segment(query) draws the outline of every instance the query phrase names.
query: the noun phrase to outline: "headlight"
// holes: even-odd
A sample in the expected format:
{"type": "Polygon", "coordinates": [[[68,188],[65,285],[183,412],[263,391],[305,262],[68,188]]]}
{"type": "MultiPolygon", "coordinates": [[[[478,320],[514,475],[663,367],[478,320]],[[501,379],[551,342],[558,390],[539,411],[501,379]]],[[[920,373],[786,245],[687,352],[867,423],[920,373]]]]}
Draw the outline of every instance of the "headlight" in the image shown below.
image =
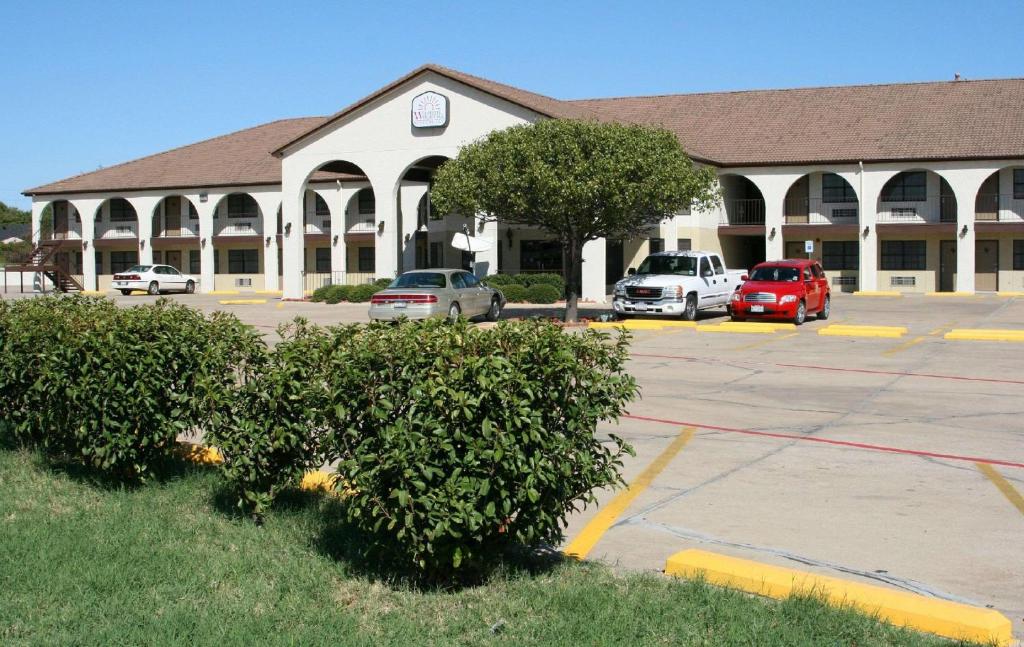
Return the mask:
{"type": "Polygon", "coordinates": [[[736,291],[731,295],[731,301],[736,302],[742,301],[741,300],[741,296],[740,292],[736,291]]]}
{"type": "Polygon", "coordinates": [[[625,294],[625,287],[616,285],[614,289],[614,295],[617,296],[624,296],[625,294]]]}
{"type": "Polygon", "coordinates": [[[785,304],[789,303],[796,302],[798,299],[796,295],[783,295],[779,301],[780,304],[785,304]]]}
{"type": "Polygon", "coordinates": [[[664,295],[668,297],[672,297],[678,300],[682,299],[683,295],[683,290],[682,286],[673,286],[675,287],[670,287],[665,290],[664,295]]]}

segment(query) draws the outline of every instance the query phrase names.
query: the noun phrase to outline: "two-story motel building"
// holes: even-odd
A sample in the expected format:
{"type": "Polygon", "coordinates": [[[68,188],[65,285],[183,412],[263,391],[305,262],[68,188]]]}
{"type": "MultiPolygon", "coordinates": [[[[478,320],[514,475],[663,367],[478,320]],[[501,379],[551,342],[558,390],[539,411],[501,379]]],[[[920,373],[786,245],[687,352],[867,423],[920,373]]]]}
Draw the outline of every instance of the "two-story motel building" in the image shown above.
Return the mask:
{"type": "Polygon", "coordinates": [[[430,219],[428,195],[433,172],[464,145],[500,128],[551,118],[607,120],[658,125],[672,130],[693,160],[717,169],[722,189],[722,204],[712,211],[684,211],[655,227],[641,240],[596,240],[584,248],[583,298],[603,302],[611,284],[651,251],[691,247],[721,251],[730,267],[746,268],[761,260],[805,255],[805,241],[813,241],[813,256],[821,260],[836,287],[850,291],[1019,291],[1024,289],[1024,79],[899,84],[572,100],[554,99],[435,65],[425,65],[331,116],[280,120],[31,189],[34,238],[59,240],[58,262],[87,289],[109,289],[111,275],[136,263],[163,262],[200,277],[199,290],[281,290],[288,299],[329,281],[355,283],[416,268],[467,265],[467,255],[449,245],[464,224],[499,244],[475,256],[478,274],[562,270],[561,244],[536,230],[458,218],[430,219]]]}

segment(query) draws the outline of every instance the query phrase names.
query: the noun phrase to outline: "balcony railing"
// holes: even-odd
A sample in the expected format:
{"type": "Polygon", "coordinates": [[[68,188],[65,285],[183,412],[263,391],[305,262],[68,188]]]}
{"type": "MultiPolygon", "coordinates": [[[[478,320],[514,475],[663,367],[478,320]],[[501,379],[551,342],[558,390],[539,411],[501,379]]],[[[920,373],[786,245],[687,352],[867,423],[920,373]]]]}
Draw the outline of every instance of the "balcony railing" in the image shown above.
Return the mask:
{"type": "Polygon", "coordinates": [[[174,238],[197,237],[199,227],[198,222],[191,222],[189,223],[183,223],[178,229],[169,229],[153,230],[154,237],[169,238],[174,238]]]}
{"type": "Polygon", "coordinates": [[[763,199],[735,199],[731,200],[725,200],[724,205],[725,208],[722,217],[721,225],[764,225],[765,221],[765,203],[763,199]]]}
{"type": "Polygon", "coordinates": [[[107,239],[138,238],[138,225],[137,221],[117,221],[113,222],[95,222],[95,237],[98,239],[107,239]]]}
{"type": "Polygon", "coordinates": [[[214,224],[214,236],[258,236],[262,234],[262,224],[257,217],[252,219],[241,219],[217,220],[214,224]]]}
{"type": "Polygon", "coordinates": [[[311,291],[329,285],[357,285],[373,283],[376,279],[374,273],[354,272],[314,272],[310,271],[305,273],[304,278],[304,290],[311,291]]]}
{"type": "Polygon", "coordinates": [[[942,196],[919,201],[895,202],[881,202],[877,216],[877,222],[889,224],[916,224],[957,223],[957,208],[955,196],[942,196]]]}
{"type": "Polygon", "coordinates": [[[306,234],[321,234],[325,235],[330,234],[331,228],[331,222],[329,217],[316,218],[313,222],[307,222],[305,225],[304,230],[306,234]]]}
{"type": "Polygon", "coordinates": [[[377,229],[376,218],[372,215],[360,215],[358,219],[350,218],[346,219],[346,233],[374,233],[377,229]]]}
{"type": "Polygon", "coordinates": [[[57,231],[45,232],[44,237],[48,240],[82,240],[81,223],[76,223],[74,224],[70,224],[67,231],[57,231]]]}
{"type": "Polygon", "coordinates": [[[819,198],[792,198],[784,202],[784,224],[820,224],[824,225],[857,224],[859,213],[858,202],[826,202],[819,198]]]}
{"type": "Polygon", "coordinates": [[[1024,222],[1024,196],[1016,197],[1012,194],[979,194],[976,199],[975,210],[975,221],[990,222],[1024,222]]]}

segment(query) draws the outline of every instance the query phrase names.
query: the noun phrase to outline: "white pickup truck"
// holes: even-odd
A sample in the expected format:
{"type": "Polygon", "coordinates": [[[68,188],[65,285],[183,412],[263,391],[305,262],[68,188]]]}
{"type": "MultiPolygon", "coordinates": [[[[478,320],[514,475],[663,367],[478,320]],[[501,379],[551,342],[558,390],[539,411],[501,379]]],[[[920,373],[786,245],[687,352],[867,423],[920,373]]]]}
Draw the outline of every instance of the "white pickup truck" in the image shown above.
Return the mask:
{"type": "Polygon", "coordinates": [[[732,293],[744,280],[745,271],[738,270],[734,271],[727,270],[719,254],[711,252],[693,251],[667,251],[649,255],[635,271],[631,268],[627,277],[617,282],[614,288],[613,308],[618,318],[627,318],[637,314],[681,317],[687,320],[696,320],[698,310],[719,307],[727,307],[732,293]]]}

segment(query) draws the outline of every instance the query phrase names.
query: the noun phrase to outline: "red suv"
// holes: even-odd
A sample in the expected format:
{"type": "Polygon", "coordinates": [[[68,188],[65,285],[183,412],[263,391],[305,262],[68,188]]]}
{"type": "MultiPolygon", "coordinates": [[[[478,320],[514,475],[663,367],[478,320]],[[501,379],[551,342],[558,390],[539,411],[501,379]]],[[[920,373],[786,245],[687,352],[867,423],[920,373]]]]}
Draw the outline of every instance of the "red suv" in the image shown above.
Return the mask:
{"type": "Polygon", "coordinates": [[[830,288],[824,272],[816,260],[783,260],[761,263],[755,266],[748,277],[743,277],[744,282],[730,297],[729,312],[733,320],[741,321],[749,317],[759,317],[790,320],[798,325],[802,324],[808,314],[816,314],[819,320],[828,319],[830,312],[830,288]]]}

